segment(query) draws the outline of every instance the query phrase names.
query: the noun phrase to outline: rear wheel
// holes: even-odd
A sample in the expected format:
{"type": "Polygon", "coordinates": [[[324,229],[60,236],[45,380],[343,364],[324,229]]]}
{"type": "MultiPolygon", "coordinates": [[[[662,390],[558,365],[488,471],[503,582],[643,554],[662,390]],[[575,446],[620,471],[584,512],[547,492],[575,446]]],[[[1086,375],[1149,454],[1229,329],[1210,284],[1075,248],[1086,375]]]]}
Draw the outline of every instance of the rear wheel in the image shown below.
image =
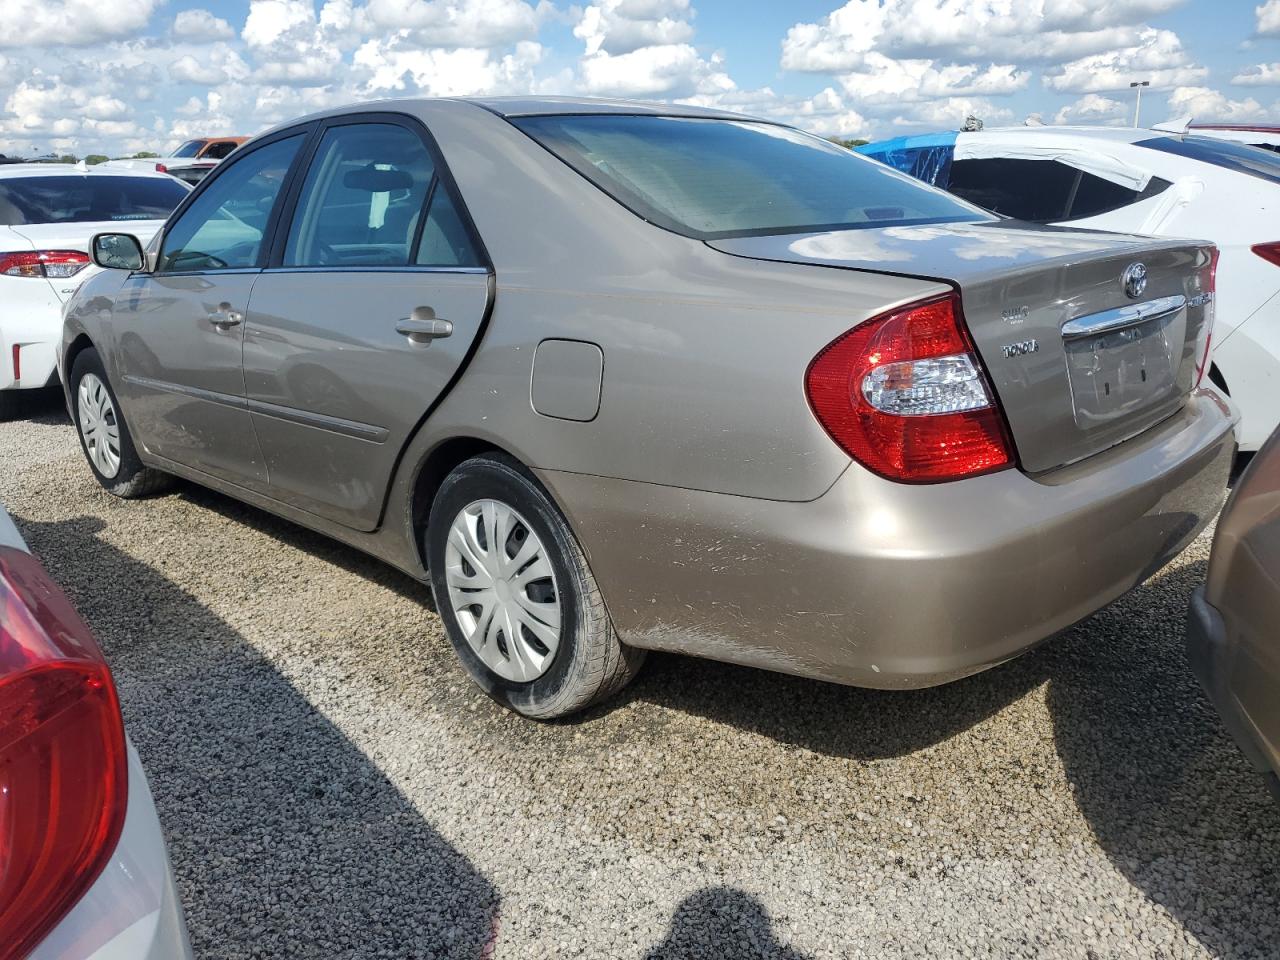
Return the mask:
{"type": "Polygon", "coordinates": [[[615,693],[634,677],[643,661],[643,651],[624,646],[617,637],[586,559],[559,510],[516,461],[501,455],[485,455],[465,462],[447,476],[432,505],[426,545],[437,608],[454,647],[472,679],[494,699],[525,716],[544,719],[566,716],[615,693]]]}
{"type": "Polygon", "coordinates": [[[77,355],[71,371],[71,390],[74,418],[82,447],[94,476],[105,489],[121,498],[137,498],[160,492],[172,484],[172,476],[145,466],[138,456],[127,426],[119,412],[119,404],[111,388],[104,367],[95,349],[87,348],[77,355]]]}
{"type": "Polygon", "coordinates": [[[23,399],[19,390],[0,390],[0,422],[7,421],[17,418],[22,411],[23,399]]]}

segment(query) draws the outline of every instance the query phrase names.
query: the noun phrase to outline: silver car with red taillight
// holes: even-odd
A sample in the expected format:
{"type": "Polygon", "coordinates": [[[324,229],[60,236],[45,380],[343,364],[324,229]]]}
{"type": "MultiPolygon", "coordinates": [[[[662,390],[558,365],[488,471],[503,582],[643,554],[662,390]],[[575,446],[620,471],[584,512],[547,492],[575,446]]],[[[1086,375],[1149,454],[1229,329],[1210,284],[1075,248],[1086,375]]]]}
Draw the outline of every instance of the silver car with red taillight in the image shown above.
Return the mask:
{"type": "Polygon", "coordinates": [[[192,956],[161,830],[142,767],[125,734],[111,674],[92,635],[28,549],[7,514],[0,507],[0,960],[181,960],[192,956]]]}
{"type": "Polygon", "coordinates": [[[1202,381],[1214,314],[1213,245],[1049,228],[1006,221],[844,149],[779,124],[696,108],[591,99],[398,100],[333,110],[279,126],[240,147],[190,195],[146,251],[125,232],[97,237],[94,258],[108,270],[88,282],[68,308],[60,362],[90,470],[105,488],[125,498],[156,494],[176,474],[346,541],[431,584],[438,609],[465,670],[493,697],[530,717],[564,716],[622,687],[650,649],[673,650],[829,680],[880,687],[919,687],[955,679],[1008,659],[1109,603],[1170,560],[1219,510],[1235,447],[1233,409],[1202,381]]]}

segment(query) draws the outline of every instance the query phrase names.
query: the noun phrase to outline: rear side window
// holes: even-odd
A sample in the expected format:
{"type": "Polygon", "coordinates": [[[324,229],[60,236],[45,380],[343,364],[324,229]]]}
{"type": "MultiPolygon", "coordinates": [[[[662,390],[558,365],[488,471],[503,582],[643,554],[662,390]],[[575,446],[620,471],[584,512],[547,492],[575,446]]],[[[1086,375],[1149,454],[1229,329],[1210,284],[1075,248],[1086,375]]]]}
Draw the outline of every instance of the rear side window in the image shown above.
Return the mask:
{"type": "Polygon", "coordinates": [[[165,219],[188,193],[187,188],[169,178],[95,175],[58,175],[0,179],[0,225],[165,219]]]}
{"type": "Polygon", "coordinates": [[[516,118],[513,123],[600,188],[646,220],[668,229],[698,239],[928,223],[989,220],[989,216],[980,210],[841,147],[785,127],[757,122],[701,118],[622,115],[570,115],[516,118]]]}
{"type": "Polygon", "coordinates": [[[395,124],[371,123],[336,126],[325,133],[309,169],[297,206],[283,257],[284,266],[402,266],[409,265],[419,219],[434,176],[434,167],[423,141],[407,128],[395,124]]]}
{"type": "Polygon", "coordinates": [[[482,264],[454,202],[444,184],[437,179],[436,187],[432,192],[428,214],[420,240],[416,261],[418,265],[444,267],[476,267],[482,264]]]}
{"type": "Polygon", "coordinates": [[[1168,181],[1153,177],[1144,191],[1135,191],[1058,161],[1004,158],[954,160],[951,168],[949,189],[971,202],[1009,217],[1032,222],[1058,222],[1100,215],[1158,194],[1170,185],[1168,181]]]}
{"type": "Polygon", "coordinates": [[[1280,154],[1245,144],[1199,136],[1161,137],[1140,141],[1135,145],[1162,152],[1197,160],[1275,183],[1280,183],[1280,154]]]}

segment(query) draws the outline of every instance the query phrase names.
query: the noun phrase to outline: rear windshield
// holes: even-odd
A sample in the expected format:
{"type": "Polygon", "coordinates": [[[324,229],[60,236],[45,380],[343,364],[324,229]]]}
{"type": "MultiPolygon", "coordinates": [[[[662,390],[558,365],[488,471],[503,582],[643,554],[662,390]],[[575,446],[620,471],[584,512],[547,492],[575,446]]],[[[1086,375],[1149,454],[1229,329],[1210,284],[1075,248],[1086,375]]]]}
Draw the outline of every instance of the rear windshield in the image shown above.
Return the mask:
{"type": "Polygon", "coordinates": [[[991,214],[841,147],[788,128],[759,122],[627,115],[574,115],[515,118],[514,124],[640,217],[677,233],[701,239],[927,223],[992,220],[991,214]]]}
{"type": "Polygon", "coordinates": [[[174,151],[170,156],[181,158],[195,158],[207,141],[198,139],[185,142],[174,151]]]}
{"type": "Polygon", "coordinates": [[[0,225],[165,219],[188,192],[188,188],[174,179],[158,177],[93,176],[58,175],[0,179],[0,225]]]}
{"type": "Polygon", "coordinates": [[[1243,173],[1275,183],[1280,183],[1280,156],[1274,152],[1246,144],[1200,136],[1183,136],[1179,137],[1161,137],[1137,142],[1138,146],[1206,162],[1219,167],[1243,173]]]}

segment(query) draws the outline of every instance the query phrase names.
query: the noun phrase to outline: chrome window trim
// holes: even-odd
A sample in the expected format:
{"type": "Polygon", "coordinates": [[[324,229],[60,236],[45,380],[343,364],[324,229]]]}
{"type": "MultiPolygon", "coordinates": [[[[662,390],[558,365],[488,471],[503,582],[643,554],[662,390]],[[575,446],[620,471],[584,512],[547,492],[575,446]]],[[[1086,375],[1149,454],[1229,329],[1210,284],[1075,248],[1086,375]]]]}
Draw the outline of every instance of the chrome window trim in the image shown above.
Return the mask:
{"type": "Polygon", "coordinates": [[[279,266],[266,268],[260,272],[271,274],[307,273],[418,273],[441,274],[488,275],[489,271],[488,267],[452,267],[417,265],[375,265],[361,266],[357,265],[279,266]]]}

